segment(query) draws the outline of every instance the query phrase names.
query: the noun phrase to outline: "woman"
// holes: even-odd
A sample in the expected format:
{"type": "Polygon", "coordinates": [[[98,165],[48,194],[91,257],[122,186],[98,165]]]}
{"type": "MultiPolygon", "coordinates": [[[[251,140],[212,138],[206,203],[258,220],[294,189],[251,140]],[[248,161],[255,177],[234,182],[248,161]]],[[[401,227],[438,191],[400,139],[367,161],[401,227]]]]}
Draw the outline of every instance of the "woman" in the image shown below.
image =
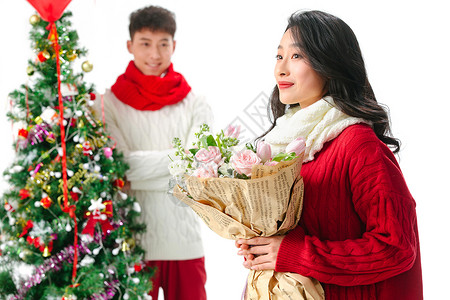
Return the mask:
{"type": "Polygon", "coordinates": [[[305,185],[303,213],[299,225],[285,236],[252,238],[248,240],[240,239],[235,243],[240,249],[238,253],[246,258],[245,267],[257,270],[273,269],[282,272],[292,272],[316,278],[323,284],[326,299],[357,299],[410,300],[423,299],[421,267],[415,203],[408,189],[398,164],[389,146],[396,154],[400,148],[400,141],[390,136],[389,118],[385,110],[378,104],[368,79],[359,45],[353,32],[346,23],[334,16],[320,11],[309,11],[292,14],[278,48],[275,76],[277,83],[271,96],[271,107],[274,118],[272,126],[264,138],[277,151],[282,151],[289,142],[300,136],[306,139],[305,159],[301,170],[305,185]]]}

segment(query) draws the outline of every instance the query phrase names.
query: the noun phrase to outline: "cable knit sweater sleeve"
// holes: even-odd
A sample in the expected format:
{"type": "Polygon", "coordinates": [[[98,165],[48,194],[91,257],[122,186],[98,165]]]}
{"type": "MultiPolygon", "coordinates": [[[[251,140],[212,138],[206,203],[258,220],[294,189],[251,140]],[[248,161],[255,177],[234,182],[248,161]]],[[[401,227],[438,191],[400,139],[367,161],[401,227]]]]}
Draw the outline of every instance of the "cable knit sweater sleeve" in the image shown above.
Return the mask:
{"type": "MultiPolygon", "coordinates": [[[[127,174],[127,179],[130,180],[133,187],[133,182],[140,182],[153,180],[153,184],[148,182],[144,185],[140,184],[139,186],[142,190],[146,185],[147,189],[154,190],[161,185],[160,181],[164,180],[166,183],[171,176],[168,167],[171,159],[178,159],[175,155],[175,149],[166,149],[168,150],[154,151],[129,151],[126,158],[130,168],[127,174]]],[[[190,146],[195,138],[195,132],[198,132],[201,124],[206,123],[210,124],[212,120],[212,111],[203,96],[193,96],[193,101],[190,100],[186,108],[185,115],[188,119],[188,134],[185,136],[177,136],[183,140],[186,146],[190,146]]],[[[176,126],[174,123],[167,126],[176,126]]],[[[177,122],[174,120],[170,119],[170,122],[177,122]]],[[[161,124],[161,126],[165,126],[167,124],[161,124]]],[[[162,187],[166,188],[165,183],[162,187]]]]}
{"type": "Polygon", "coordinates": [[[365,285],[382,281],[409,270],[414,264],[418,248],[418,238],[416,234],[416,222],[415,203],[410,194],[398,165],[392,153],[375,135],[369,126],[355,125],[348,128],[335,139],[327,144],[314,161],[303,166],[314,170],[305,175],[305,206],[304,213],[308,213],[308,205],[314,205],[318,217],[309,218],[294,230],[287,234],[281,245],[278,255],[276,266],[276,271],[293,272],[313,277],[324,283],[346,286],[365,285]],[[327,201],[338,201],[337,205],[327,201]],[[314,187],[306,188],[309,183],[314,187]]]}
{"type": "MultiPolygon", "coordinates": [[[[203,97],[195,96],[192,92],[180,103],[172,106],[168,106],[156,112],[136,110],[119,101],[110,90],[106,90],[103,108],[107,130],[116,142],[117,149],[122,152],[130,168],[127,172],[127,178],[131,183],[132,189],[165,191],[170,177],[168,166],[171,158],[175,158],[175,150],[172,145],[172,138],[178,137],[185,141],[192,140],[195,131],[198,131],[200,124],[211,121],[211,109],[203,97]]],[[[100,117],[102,109],[100,103],[96,103],[94,108],[100,117]]]]}

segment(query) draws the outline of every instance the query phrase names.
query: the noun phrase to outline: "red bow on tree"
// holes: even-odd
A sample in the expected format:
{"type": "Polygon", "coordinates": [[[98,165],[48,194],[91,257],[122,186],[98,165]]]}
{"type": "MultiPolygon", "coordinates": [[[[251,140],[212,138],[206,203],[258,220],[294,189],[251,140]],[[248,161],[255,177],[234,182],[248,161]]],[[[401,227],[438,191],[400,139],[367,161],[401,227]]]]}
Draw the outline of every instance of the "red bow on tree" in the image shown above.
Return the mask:
{"type": "Polygon", "coordinates": [[[25,236],[23,235],[27,234],[30,229],[33,228],[33,222],[30,220],[28,220],[24,228],[23,229],[22,233],[19,236],[19,238],[25,236]]]}

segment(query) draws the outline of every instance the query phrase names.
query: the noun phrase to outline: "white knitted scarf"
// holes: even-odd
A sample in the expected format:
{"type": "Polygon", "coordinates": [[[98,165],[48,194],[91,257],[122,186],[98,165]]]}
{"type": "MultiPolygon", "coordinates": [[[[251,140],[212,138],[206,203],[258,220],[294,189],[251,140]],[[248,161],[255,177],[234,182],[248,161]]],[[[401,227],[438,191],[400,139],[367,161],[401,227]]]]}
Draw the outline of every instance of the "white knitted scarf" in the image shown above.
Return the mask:
{"type": "Polygon", "coordinates": [[[336,108],[333,99],[329,96],[327,96],[302,110],[300,107],[291,108],[281,117],[277,119],[277,124],[265,137],[265,141],[271,145],[273,155],[284,151],[286,147],[290,142],[299,137],[303,137],[306,143],[305,154],[303,162],[308,162],[314,160],[314,155],[322,149],[324,144],[338,136],[344,129],[351,125],[358,123],[362,123],[371,124],[363,119],[348,116],[336,108]]]}

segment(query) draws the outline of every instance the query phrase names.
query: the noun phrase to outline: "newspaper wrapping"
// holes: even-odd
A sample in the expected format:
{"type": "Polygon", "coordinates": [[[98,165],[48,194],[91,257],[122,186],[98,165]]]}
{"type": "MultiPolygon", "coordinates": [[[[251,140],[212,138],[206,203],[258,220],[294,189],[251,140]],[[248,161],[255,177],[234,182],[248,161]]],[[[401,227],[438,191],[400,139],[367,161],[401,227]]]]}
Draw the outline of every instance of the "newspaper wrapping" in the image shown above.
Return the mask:
{"type": "MultiPolygon", "coordinates": [[[[300,174],[303,157],[302,155],[291,161],[283,161],[274,166],[253,165],[251,179],[247,180],[230,178],[208,178],[186,177],[186,182],[187,191],[177,185],[172,194],[193,209],[210,229],[222,237],[235,240],[242,238],[246,239],[259,236],[283,235],[296,226],[301,216],[303,197],[303,179],[300,174]]],[[[246,294],[246,300],[269,299],[277,300],[286,299],[324,299],[324,292],[318,280],[293,273],[279,272],[272,270],[257,271],[251,270],[248,276],[246,294]]]]}

